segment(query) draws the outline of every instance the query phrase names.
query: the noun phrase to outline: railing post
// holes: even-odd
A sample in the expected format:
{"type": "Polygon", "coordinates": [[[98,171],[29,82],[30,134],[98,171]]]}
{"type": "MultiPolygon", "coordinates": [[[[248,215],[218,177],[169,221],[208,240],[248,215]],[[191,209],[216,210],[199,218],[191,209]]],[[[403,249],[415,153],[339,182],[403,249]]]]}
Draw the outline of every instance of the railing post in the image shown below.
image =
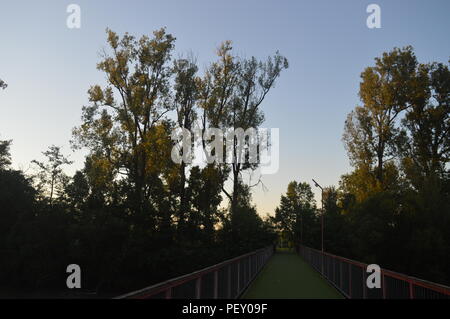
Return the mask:
{"type": "Polygon", "coordinates": [[[324,256],[322,251],[321,253],[321,273],[323,277],[324,275],[324,256]]]}
{"type": "Polygon", "coordinates": [[[172,297],[172,289],[171,287],[169,288],[165,291],[165,299],[171,299],[172,297]]]}
{"type": "Polygon", "coordinates": [[[229,299],[231,299],[231,265],[232,267],[231,263],[228,267],[228,287],[227,294],[229,299]]]}
{"type": "Polygon", "coordinates": [[[361,265],[362,271],[362,283],[363,295],[363,299],[366,299],[367,297],[366,287],[366,283],[365,276],[366,272],[363,265],[362,267],[361,265]]]}
{"type": "Polygon", "coordinates": [[[248,275],[247,282],[251,282],[249,281],[253,278],[252,273],[252,267],[251,269],[252,264],[252,260],[253,256],[249,256],[248,260],[249,262],[249,268],[248,266],[249,270],[248,275]]]}
{"type": "Polygon", "coordinates": [[[259,257],[258,253],[255,257],[256,269],[255,267],[256,271],[255,276],[259,271],[259,257]]]}
{"type": "Polygon", "coordinates": [[[349,296],[351,300],[352,297],[352,274],[351,263],[348,263],[349,273],[349,296]]]}
{"type": "Polygon", "coordinates": [[[332,258],[333,272],[333,280],[335,284],[337,282],[336,277],[336,260],[333,256],[332,258]]]}
{"type": "Polygon", "coordinates": [[[259,267],[258,271],[260,271],[263,267],[265,264],[265,253],[266,253],[264,249],[260,254],[259,263],[259,267]]]}
{"type": "Polygon", "coordinates": [[[237,295],[241,294],[240,293],[240,261],[238,261],[237,264],[237,295]]]}
{"type": "Polygon", "coordinates": [[[410,299],[414,299],[414,295],[413,284],[411,280],[409,282],[409,293],[410,299]]]}
{"type": "Polygon", "coordinates": [[[217,269],[214,273],[214,290],[213,297],[214,299],[218,299],[218,272],[217,269]]]}
{"type": "Polygon", "coordinates": [[[383,269],[382,272],[382,289],[383,299],[386,299],[386,292],[385,277],[383,269]]]}
{"type": "Polygon", "coordinates": [[[200,299],[201,297],[201,282],[202,278],[201,276],[196,279],[195,294],[196,296],[195,297],[196,299],[200,299]]]}

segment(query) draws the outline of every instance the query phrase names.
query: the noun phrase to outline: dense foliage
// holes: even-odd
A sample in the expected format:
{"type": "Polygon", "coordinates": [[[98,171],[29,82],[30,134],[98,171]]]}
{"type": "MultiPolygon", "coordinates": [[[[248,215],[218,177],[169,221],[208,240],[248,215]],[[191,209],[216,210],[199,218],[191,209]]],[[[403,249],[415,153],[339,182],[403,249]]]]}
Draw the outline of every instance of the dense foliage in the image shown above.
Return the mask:
{"type": "Polygon", "coordinates": [[[191,57],[172,60],[175,38],[163,29],[138,39],[128,34],[121,37],[107,29],[109,50],[105,50],[98,67],[106,76],[107,86],[93,85],[88,92],[90,104],[82,108],[82,124],[73,129],[72,147],[88,150],[84,168],[70,177],[65,174],[65,168],[72,163],[56,145],[43,152],[44,159],[31,162],[36,173],[30,176],[11,168],[10,141],[0,142],[0,286],[13,289],[56,290],[66,288],[66,265],[79,264],[82,271],[82,289],[100,292],[126,292],[199,269],[274,243],[276,234],[268,219],[260,218],[251,202],[251,189],[242,180],[243,170],[257,169],[257,165],[229,165],[217,163],[200,166],[173,162],[171,156],[173,143],[171,133],[173,128],[192,128],[259,127],[264,117],[260,106],[282,70],[288,67],[287,60],[277,53],[265,61],[259,61],[255,58],[243,59],[233,54],[231,42],[227,41],[218,48],[218,58],[200,75],[195,60],[191,57]],[[229,200],[229,207],[221,207],[224,193],[229,200]]]}
{"type": "MultiPolygon", "coordinates": [[[[360,95],[362,104],[349,114],[345,126],[343,138],[354,171],[342,176],[339,188],[329,187],[324,190],[324,249],[329,252],[369,263],[376,263],[382,267],[441,283],[450,283],[450,177],[448,164],[450,159],[450,72],[448,66],[441,63],[419,64],[411,47],[389,51],[375,60],[375,65],[365,69],[361,76],[360,95]]],[[[289,186],[276,212],[275,220],[280,228],[289,234],[294,242],[321,249],[320,228],[320,213],[312,196],[309,184],[292,182],[289,186]]]]}

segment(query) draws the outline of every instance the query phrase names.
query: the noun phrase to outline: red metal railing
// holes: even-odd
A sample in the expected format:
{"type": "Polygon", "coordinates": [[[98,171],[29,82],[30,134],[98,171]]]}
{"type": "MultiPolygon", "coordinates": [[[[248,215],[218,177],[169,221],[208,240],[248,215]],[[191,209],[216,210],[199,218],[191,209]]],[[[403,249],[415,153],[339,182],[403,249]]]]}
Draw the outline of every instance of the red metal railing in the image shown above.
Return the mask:
{"type": "Polygon", "coordinates": [[[231,299],[238,298],[248,286],[267,262],[272,255],[274,250],[273,245],[232,259],[207,268],[179,277],[136,291],[117,297],[117,299],[202,299],[231,299]]]}
{"type": "Polygon", "coordinates": [[[303,258],[308,263],[335,287],[347,298],[372,299],[450,299],[450,287],[434,283],[384,269],[381,269],[381,288],[367,288],[366,282],[367,276],[371,274],[366,273],[367,264],[355,261],[303,246],[299,246],[298,251],[303,258]]]}

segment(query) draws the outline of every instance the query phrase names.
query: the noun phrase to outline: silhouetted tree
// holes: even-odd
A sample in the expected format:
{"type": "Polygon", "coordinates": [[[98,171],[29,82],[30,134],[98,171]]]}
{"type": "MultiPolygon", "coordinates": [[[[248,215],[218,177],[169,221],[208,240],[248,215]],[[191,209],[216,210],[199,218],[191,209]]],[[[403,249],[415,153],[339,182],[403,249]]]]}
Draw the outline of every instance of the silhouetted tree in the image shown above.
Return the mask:
{"type": "Polygon", "coordinates": [[[71,161],[61,153],[61,148],[53,145],[46,151],[42,153],[46,158],[46,162],[42,162],[37,160],[33,160],[32,163],[38,167],[38,171],[36,175],[37,181],[37,186],[43,196],[48,196],[51,205],[56,191],[60,195],[63,191],[64,187],[67,182],[68,177],[63,170],[63,166],[72,164],[74,162],[71,161]]]}
{"type": "Polygon", "coordinates": [[[316,246],[317,242],[317,223],[315,214],[316,212],[316,205],[311,187],[308,183],[292,181],[288,185],[286,195],[281,196],[280,204],[275,211],[275,221],[280,225],[280,229],[286,233],[294,244],[304,244],[316,246]]]}

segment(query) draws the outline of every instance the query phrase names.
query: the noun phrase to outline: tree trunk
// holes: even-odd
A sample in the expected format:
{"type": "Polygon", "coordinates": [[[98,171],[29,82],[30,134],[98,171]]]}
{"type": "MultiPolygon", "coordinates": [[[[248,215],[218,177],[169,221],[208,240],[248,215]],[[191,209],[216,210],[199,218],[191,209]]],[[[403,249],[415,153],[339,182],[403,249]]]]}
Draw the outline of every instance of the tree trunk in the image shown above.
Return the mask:
{"type": "Polygon", "coordinates": [[[179,231],[182,232],[184,228],[185,224],[186,212],[187,205],[186,200],[186,189],[185,185],[186,179],[185,170],[186,166],[184,162],[184,160],[181,164],[180,169],[180,199],[180,203],[178,217],[179,217],[178,226],[179,231]]]}
{"type": "Polygon", "coordinates": [[[238,181],[239,175],[239,171],[238,164],[234,164],[236,165],[233,165],[233,189],[231,207],[231,219],[232,231],[235,232],[237,227],[237,213],[238,199],[238,195],[239,179],[238,181]]]}

